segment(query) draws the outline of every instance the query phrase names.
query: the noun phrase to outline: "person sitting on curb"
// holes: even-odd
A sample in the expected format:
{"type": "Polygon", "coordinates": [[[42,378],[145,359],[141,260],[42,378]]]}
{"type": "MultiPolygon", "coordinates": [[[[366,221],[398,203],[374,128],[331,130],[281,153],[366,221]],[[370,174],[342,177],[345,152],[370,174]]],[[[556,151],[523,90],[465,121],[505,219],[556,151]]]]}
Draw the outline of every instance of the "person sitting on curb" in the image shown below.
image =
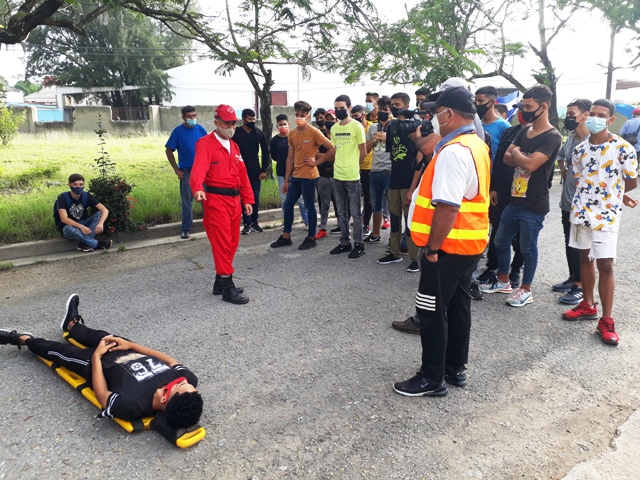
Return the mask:
{"type": "Polygon", "coordinates": [[[113,336],[104,331],[94,330],[85,326],[83,318],[78,314],[79,296],[72,293],[67,302],[66,314],[61,324],[62,331],[69,332],[69,337],[89,348],[80,348],[65,342],[51,341],[35,337],[29,333],[0,329],[0,345],[16,345],[19,349],[24,345],[32,352],[87,379],[103,409],[99,417],[117,418],[130,421],[152,416],[158,411],[163,411],[168,426],[175,429],[191,427],[198,423],[203,410],[203,399],[196,389],[198,379],[192,372],[168,355],[145,347],[120,337],[113,336]]]}
{"type": "Polygon", "coordinates": [[[112,240],[100,241],[94,239],[95,235],[103,233],[104,229],[104,224],[110,212],[103,204],[98,202],[94,196],[84,190],[84,177],[80,174],[71,174],[68,180],[69,192],[65,192],[59,195],[54,205],[54,217],[57,228],[64,238],[78,242],[77,251],[90,252],[97,248],[106,249],[112,247],[112,240]],[[89,217],[88,206],[99,210],[89,217]]]}

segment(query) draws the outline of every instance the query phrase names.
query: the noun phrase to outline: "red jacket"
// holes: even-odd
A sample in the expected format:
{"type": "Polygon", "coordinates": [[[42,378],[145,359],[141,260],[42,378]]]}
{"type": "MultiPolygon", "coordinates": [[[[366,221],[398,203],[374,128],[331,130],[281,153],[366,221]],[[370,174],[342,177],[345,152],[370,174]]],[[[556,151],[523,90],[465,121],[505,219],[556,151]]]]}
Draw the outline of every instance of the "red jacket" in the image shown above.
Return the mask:
{"type": "Polygon", "coordinates": [[[239,189],[241,193],[242,204],[254,204],[254,198],[244,162],[240,154],[239,148],[234,141],[230,139],[230,152],[220,143],[213,131],[197,141],[195,149],[195,156],[190,178],[190,185],[192,192],[203,191],[203,184],[221,188],[239,189]]]}

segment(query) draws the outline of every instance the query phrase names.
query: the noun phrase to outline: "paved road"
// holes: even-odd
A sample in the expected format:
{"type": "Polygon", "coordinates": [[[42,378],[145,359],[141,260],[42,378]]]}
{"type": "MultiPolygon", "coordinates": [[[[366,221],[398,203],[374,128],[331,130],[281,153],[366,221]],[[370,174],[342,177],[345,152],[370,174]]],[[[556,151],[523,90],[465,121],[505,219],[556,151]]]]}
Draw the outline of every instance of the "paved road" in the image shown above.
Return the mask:
{"type": "MultiPolygon", "coordinates": [[[[236,261],[237,283],[245,287],[252,302],[245,306],[227,305],[211,295],[212,259],[206,239],[24,267],[1,273],[1,326],[28,330],[50,338],[59,338],[58,326],[67,296],[74,291],[81,295],[81,312],[88,324],[117,332],[177,357],[199,375],[206,404],[202,422],[209,434],[203,442],[185,451],[175,448],[154,432],[127,434],[112,422],[95,418],[97,410],[30,354],[11,347],[0,347],[0,478],[211,478],[229,479],[428,478],[560,478],[578,463],[606,453],[616,431],[640,405],[638,362],[637,247],[640,234],[639,212],[625,212],[616,268],[618,286],[615,312],[622,341],[618,349],[603,345],[594,334],[595,322],[567,323],[559,319],[563,309],[548,286],[567,277],[559,211],[555,210],[546,219],[540,242],[541,259],[534,289],[535,303],[520,310],[507,307],[499,294],[474,303],[469,387],[450,390],[448,397],[437,399],[400,397],[391,390],[392,383],[412,375],[419,367],[419,338],[391,330],[389,321],[410,315],[419,275],[404,272],[408,263],[380,266],[374,262],[384,251],[383,244],[368,248],[365,257],[355,260],[327,255],[338,239],[323,239],[315,250],[300,252],[294,248],[274,250],[267,247],[280,231],[268,231],[243,237],[236,261]]],[[[302,230],[294,230],[296,244],[303,240],[302,230]]],[[[557,206],[558,186],[551,204],[557,206]]]]}

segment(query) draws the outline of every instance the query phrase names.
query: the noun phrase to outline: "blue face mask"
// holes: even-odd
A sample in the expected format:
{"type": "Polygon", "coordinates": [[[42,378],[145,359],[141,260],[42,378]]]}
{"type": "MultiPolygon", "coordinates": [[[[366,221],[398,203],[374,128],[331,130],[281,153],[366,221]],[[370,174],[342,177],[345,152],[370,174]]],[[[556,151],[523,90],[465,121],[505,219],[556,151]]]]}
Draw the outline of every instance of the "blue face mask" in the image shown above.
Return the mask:
{"type": "Polygon", "coordinates": [[[70,187],[72,192],[77,195],[81,195],[83,193],[84,189],[84,187],[70,187]]]}
{"type": "Polygon", "coordinates": [[[586,125],[589,130],[592,134],[597,134],[607,128],[607,123],[608,119],[601,118],[593,116],[590,116],[586,121],[586,125]]]}
{"type": "Polygon", "coordinates": [[[367,102],[366,101],[365,106],[367,113],[373,112],[374,106],[373,102],[367,102]]]}
{"type": "Polygon", "coordinates": [[[193,127],[197,124],[197,119],[195,118],[193,119],[187,119],[186,122],[188,126],[193,127]]]}

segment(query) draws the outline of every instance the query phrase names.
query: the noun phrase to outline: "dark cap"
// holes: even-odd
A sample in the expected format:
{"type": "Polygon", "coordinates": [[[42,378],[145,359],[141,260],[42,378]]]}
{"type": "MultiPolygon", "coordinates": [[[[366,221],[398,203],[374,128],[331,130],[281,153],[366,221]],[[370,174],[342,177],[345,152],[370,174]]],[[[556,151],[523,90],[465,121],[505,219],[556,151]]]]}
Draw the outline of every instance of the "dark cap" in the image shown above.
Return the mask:
{"type": "Polygon", "coordinates": [[[432,94],[427,98],[431,101],[422,106],[433,110],[438,107],[446,107],[463,112],[476,114],[475,96],[466,88],[462,87],[454,87],[452,88],[448,88],[442,91],[432,94]]]}

